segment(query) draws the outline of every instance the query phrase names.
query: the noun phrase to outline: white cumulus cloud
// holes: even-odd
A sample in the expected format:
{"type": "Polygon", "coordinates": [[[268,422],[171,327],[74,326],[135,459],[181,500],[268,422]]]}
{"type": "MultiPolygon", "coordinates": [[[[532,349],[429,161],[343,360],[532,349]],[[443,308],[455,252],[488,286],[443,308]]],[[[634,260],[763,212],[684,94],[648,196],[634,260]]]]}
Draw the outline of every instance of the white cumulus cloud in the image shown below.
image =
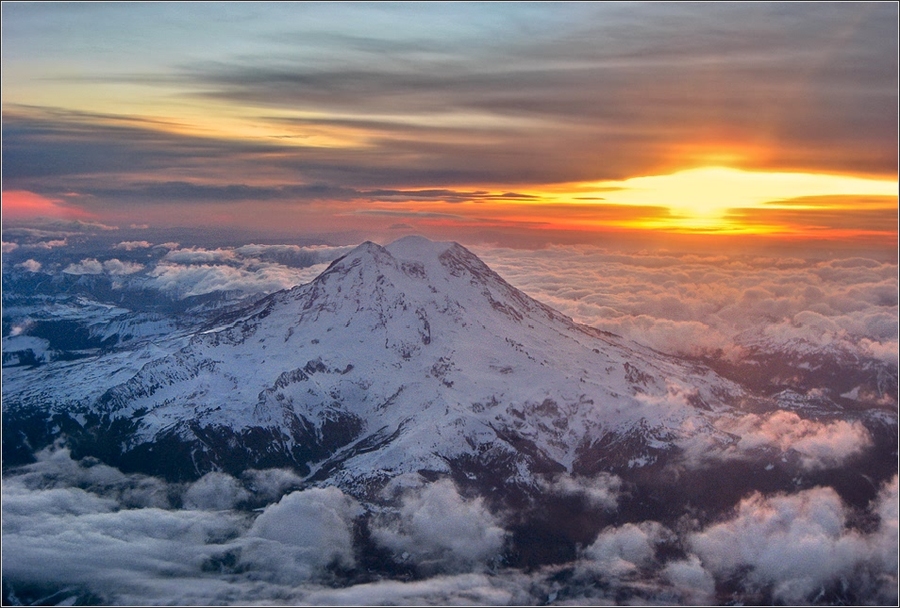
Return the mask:
{"type": "Polygon", "coordinates": [[[96,259],[91,258],[81,260],[78,264],[69,264],[62,272],[67,274],[78,275],[88,275],[103,274],[103,264],[96,259]]]}
{"type": "Polygon", "coordinates": [[[292,571],[291,564],[297,569],[308,572],[335,563],[351,566],[354,562],[352,529],[354,519],[362,514],[362,508],[357,501],[333,486],[293,492],[285,496],[277,503],[266,508],[255,521],[248,532],[248,537],[262,539],[269,542],[247,546],[244,552],[244,559],[257,566],[261,564],[275,572],[279,572],[288,580],[298,574],[292,571]],[[288,564],[283,563],[285,556],[290,558],[288,564]]]}
{"type": "Polygon", "coordinates": [[[238,504],[247,500],[251,496],[239,483],[236,479],[224,473],[211,471],[189,486],[184,493],[183,501],[185,509],[200,510],[225,510],[235,508],[238,504]]]}
{"type": "Polygon", "coordinates": [[[41,263],[33,259],[29,259],[24,262],[15,265],[19,267],[31,272],[35,273],[40,271],[42,267],[41,263]]]}
{"type": "Polygon", "coordinates": [[[585,549],[584,556],[589,559],[595,561],[600,570],[611,575],[621,575],[651,564],[655,560],[657,543],[674,536],[669,530],[657,522],[646,521],[638,524],[628,523],[618,527],[607,528],[600,533],[595,541],[585,549]]]}
{"type": "Polygon", "coordinates": [[[152,243],[145,241],[123,241],[113,246],[113,249],[129,251],[140,249],[148,248],[152,247],[152,243]]]}
{"type": "Polygon", "coordinates": [[[92,258],[82,259],[79,263],[68,265],[62,272],[67,274],[78,275],[91,275],[108,274],[114,276],[119,276],[133,274],[142,270],[145,267],[141,264],[119,260],[114,258],[101,263],[96,259],[92,258]]]}
{"type": "Polygon", "coordinates": [[[425,571],[457,571],[470,569],[495,557],[502,548],[506,533],[484,505],[481,498],[466,500],[460,495],[452,482],[448,480],[439,480],[420,489],[408,492],[404,498],[397,517],[385,517],[376,523],[372,530],[373,536],[377,542],[392,550],[399,557],[406,556],[425,571]]]}
{"type": "Polygon", "coordinates": [[[861,584],[875,587],[873,591],[880,600],[887,594],[894,603],[897,598],[896,522],[883,521],[878,533],[867,535],[847,527],[847,509],[832,488],[820,487],[789,495],[765,496],[756,492],[740,502],[734,518],[707,528],[690,536],[689,545],[700,558],[705,569],[723,579],[745,569],[744,585],[751,590],[770,589],[776,601],[798,604],[811,602],[826,587],[839,585],[866,570],[870,575],[862,577],[861,584]],[[883,549],[885,537],[894,537],[892,557],[886,559],[883,549]]]}
{"type": "Polygon", "coordinates": [[[738,419],[719,425],[724,429],[741,437],[736,448],[745,453],[760,447],[772,446],[784,452],[793,451],[800,455],[802,466],[809,470],[840,465],[848,458],[858,453],[872,444],[871,436],[861,423],[841,420],[822,422],[800,418],[796,413],[780,410],[763,416],[749,414],[738,419]]]}

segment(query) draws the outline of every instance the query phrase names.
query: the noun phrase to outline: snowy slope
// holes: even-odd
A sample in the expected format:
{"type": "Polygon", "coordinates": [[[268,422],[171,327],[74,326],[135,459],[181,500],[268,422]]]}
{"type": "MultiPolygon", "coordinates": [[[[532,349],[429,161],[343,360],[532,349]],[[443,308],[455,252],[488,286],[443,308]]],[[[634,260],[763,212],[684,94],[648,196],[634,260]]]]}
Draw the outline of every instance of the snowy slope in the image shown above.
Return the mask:
{"type": "Polygon", "coordinates": [[[183,458],[199,473],[212,468],[237,469],[248,466],[294,465],[312,476],[348,486],[420,470],[443,472],[466,466],[474,476],[493,468],[516,483],[531,484],[534,472],[586,472],[651,464],[686,438],[703,433],[716,443],[733,440],[713,428],[712,421],[742,397],[740,388],[702,367],[690,366],[617,337],[575,323],[510,286],[461,245],[409,237],[383,247],[367,242],[335,262],[312,283],[267,297],[219,327],[195,335],[186,349],[148,363],[132,378],[110,389],[92,405],[106,428],[124,429],[114,439],[127,465],[183,458]]]}

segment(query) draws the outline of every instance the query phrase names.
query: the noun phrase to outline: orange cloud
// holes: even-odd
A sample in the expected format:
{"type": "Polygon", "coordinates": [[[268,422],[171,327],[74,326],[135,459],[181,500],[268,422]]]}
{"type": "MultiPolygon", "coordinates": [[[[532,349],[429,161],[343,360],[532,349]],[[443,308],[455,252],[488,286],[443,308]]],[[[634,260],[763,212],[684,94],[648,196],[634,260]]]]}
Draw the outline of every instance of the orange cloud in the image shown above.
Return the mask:
{"type": "Polygon", "coordinates": [[[93,218],[94,216],[82,209],[70,205],[58,199],[50,199],[26,190],[15,190],[2,193],[2,214],[5,219],[21,219],[39,217],[47,217],[69,219],[82,219],[93,218]]]}

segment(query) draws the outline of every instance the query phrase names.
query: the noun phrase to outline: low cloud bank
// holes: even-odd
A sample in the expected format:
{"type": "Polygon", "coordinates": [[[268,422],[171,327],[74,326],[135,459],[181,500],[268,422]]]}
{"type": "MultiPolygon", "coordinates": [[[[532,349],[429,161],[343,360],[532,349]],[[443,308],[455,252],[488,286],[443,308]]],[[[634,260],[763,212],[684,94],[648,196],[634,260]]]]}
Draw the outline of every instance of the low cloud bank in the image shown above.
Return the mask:
{"type": "Polygon", "coordinates": [[[349,251],[352,247],[246,244],[248,245],[210,248],[182,246],[175,242],[154,243],[148,240],[129,240],[105,244],[98,242],[92,250],[80,243],[69,251],[67,239],[35,240],[36,236],[29,233],[24,243],[3,242],[4,254],[13,254],[16,258],[12,267],[30,272],[68,275],[72,277],[92,276],[109,278],[115,290],[157,290],[172,298],[179,299],[218,292],[232,292],[241,295],[265,294],[309,282],[321,273],[329,263],[349,251]],[[27,250],[29,258],[22,254],[27,250]]]}
{"type": "Polygon", "coordinates": [[[749,414],[738,416],[723,416],[715,422],[716,429],[732,439],[728,442],[722,442],[710,435],[690,436],[680,441],[685,464],[695,467],[731,460],[760,460],[771,464],[774,460],[793,461],[803,470],[810,471],[841,467],[873,445],[873,438],[864,425],[858,421],[833,420],[827,421],[802,418],[794,412],[777,410],[764,414],[749,414]]]}
{"type": "Polygon", "coordinates": [[[330,247],[322,246],[302,247],[294,245],[259,245],[252,244],[234,248],[205,249],[201,248],[171,248],[147,274],[149,278],[147,286],[180,298],[222,291],[237,291],[247,293],[268,293],[309,282],[321,273],[329,263],[347,251],[348,247],[330,247]]]}
{"type": "Polygon", "coordinates": [[[312,267],[304,272],[274,264],[254,269],[210,264],[188,265],[160,263],[148,273],[150,278],[148,286],[181,298],[222,291],[237,291],[249,293],[266,293],[289,288],[309,281],[325,268],[312,267]]]}
{"type": "Polygon", "coordinates": [[[155,266],[146,273],[150,278],[148,286],[182,298],[220,291],[238,291],[246,293],[268,293],[306,283],[312,280],[322,272],[330,262],[353,248],[347,247],[280,245],[262,245],[250,244],[235,248],[206,249],[202,248],[177,248],[169,250],[155,266]]]}
{"type": "Polygon", "coordinates": [[[62,271],[64,274],[79,275],[97,275],[104,274],[115,276],[130,275],[139,272],[145,268],[143,264],[124,261],[114,258],[101,262],[93,258],[82,259],[78,264],[70,264],[62,271]]]}
{"type": "Polygon", "coordinates": [[[741,345],[764,343],[774,347],[802,341],[814,348],[838,347],[896,364],[898,353],[898,285],[897,264],[862,258],[819,260],[732,255],[705,255],[670,253],[617,253],[590,246],[554,246],[534,251],[493,248],[473,248],[499,274],[530,295],[561,310],[579,322],[616,333],[665,352],[695,355],[718,350],[734,355],[741,345]]]}
{"type": "MultiPolygon", "coordinates": [[[[333,563],[353,565],[353,521],[362,513],[359,503],[336,488],[316,488],[289,492],[254,516],[253,511],[234,508],[260,497],[236,479],[222,473],[210,473],[192,484],[169,484],[152,477],[126,474],[91,460],[76,462],[63,449],[40,452],[38,461],[3,479],[4,578],[12,589],[38,585],[54,588],[68,586],[86,591],[110,603],[230,603],[250,600],[260,587],[272,589],[262,598],[278,599],[278,588],[327,577],[326,567],[333,563]]],[[[263,496],[275,486],[290,487],[293,475],[288,470],[252,471],[245,481],[251,488],[263,486],[263,496]]]]}

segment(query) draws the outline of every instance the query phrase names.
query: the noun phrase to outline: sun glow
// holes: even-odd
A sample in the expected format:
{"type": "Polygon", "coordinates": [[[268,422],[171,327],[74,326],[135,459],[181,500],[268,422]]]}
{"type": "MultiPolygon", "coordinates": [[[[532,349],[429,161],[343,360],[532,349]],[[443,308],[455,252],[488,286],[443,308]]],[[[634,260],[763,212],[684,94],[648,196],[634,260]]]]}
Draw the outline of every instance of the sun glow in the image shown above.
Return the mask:
{"type": "Polygon", "coordinates": [[[566,195],[568,199],[591,200],[596,204],[664,208],[669,213],[650,218],[641,218],[635,227],[688,231],[737,233],[778,231],[780,226],[759,221],[742,223],[739,218],[755,213],[761,217],[778,210],[811,211],[826,209],[833,212],[858,209],[857,199],[865,199],[869,209],[893,210],[897,208],[897,181],[841,175],[805,173],[748,171],[724,167],[701,167],[664,175],[636,177],[618,181],[605,181],[579,184],[566,195]]]}

